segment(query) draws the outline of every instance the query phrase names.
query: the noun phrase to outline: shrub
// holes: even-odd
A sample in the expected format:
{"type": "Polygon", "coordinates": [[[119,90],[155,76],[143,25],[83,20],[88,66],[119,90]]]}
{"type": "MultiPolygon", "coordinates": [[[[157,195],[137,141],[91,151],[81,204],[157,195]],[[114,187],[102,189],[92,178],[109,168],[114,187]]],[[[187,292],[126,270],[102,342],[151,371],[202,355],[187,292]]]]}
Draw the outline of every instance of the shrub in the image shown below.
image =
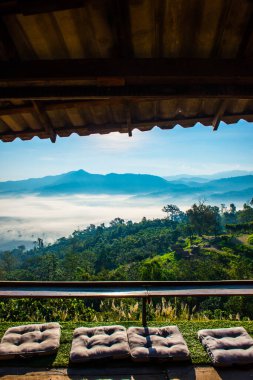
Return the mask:
{"type": "Polygon", "coordinates": [[[253,234],[249,236],[247,241],[249,241],[247,242],[251,245],[253,245],[253,234]]]}

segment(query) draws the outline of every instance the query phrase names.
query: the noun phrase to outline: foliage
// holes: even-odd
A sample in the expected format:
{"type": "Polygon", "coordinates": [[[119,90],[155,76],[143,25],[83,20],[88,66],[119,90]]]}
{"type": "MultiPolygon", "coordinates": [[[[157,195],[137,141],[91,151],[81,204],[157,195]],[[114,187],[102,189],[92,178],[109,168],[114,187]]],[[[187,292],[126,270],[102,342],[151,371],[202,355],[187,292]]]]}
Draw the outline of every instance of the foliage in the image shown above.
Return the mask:
{"type": "Polygon", "coordinates": [[[80,320],[93,321],[95,317],[95,310],[85,305],[84,301],[75,299],[32,299],[2,299],[0,303],[0,321],[17,321],[21,320],[26,321],[41,321],[46,322],[62,320],[63,321],[76,321],[80,320]]]}
{"type": "Polygon", "coordinates": [[[208,234],[217,234],[220,230],[220,220],[219,209],[217,206],[213,206],[207,205],[203,202],[199,202],[199,204],[194,204],[191,209],[186,212],[188,219],[189,224],[192,228],[193,232],[199,235],[208,234]]]}
{"type": "MultiPolygon", "coordinates": [[[[248,244],[241,244],[239,233],[253,232],[253,218],[250,219],[252,206],[249,202],[242,210],[236,211],[236,206],[231,203],[229,209],[222,205],[223,214],[218,207],[199,202],[184,213],[175,205],[168,205],[164,207],[167,217],[163,219],[148,220],[144,218],[138,223],[117,218],[111,221],[109,227],[102,224],[98,226],[91,225],[84,229],[76,231],[68,238],[63,237],[50,245],[41,244],[28,251],[22,245],[11,251],[0,252],[0,280],[79,281],[100,281],[109,280],[113,281],[138,280],[154,281],[175,280],[211,280],[252,279],[253,269],[253,257],[252,236],[249,237],[248,244]],[[224,218],[230,218],[231,223],[224,225],[224,218]]],[[[90,321],[99,320],[107,321],[113,316],[115,320],[140,319],[139,310],[135,310],[136,300],[98,302],[85,302],[78,300],[22,300],[7,300],[0,302],[0,319],[17,321],[26,317],[32,320],[85,320],[90,321]]],[[[179,304],[170,300],[168,304],[159,301],[149,306],[150,317],[162,321],[164,316],[173,315],[179,320],[182,313],[185,317],[198,318],[235,317],[235,302],[226,304],[228,300],[224,298],[217,304],[200,299],[185,299],[179,304]]],[[[253,318],[253,300],[242,298],[240,302],[240,318],[253,318]]]]}
{"type": "Polygon", "coordinates": [[[253,234],[249,236],[248,239],[248,243],[251,245],[253,245],[253,234]]]}

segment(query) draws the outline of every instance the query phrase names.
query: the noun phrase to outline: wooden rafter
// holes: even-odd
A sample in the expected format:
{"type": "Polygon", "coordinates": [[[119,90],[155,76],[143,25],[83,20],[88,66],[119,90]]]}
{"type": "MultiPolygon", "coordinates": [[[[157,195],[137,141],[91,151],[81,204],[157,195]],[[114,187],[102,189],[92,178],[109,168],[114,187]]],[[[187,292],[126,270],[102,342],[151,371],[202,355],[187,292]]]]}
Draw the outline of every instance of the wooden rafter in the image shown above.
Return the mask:
{"type": "Polygon", "coordinates": [[[231,10],[231,4],[232,4],[231,0],[224,0],[223,5],[223,7],[218,23],[217,33],[215,37],[211,55],[211,57],[217,57],[221,54],[220,53],[222,46],[222,42],[224,35],[228,18],[231,10]]]}
{"type": "Polygon", "coordinates": [[[45,130],[48,134],[52,142],[55,143],[56,139],[56,134],[49,117],[43,108],[43,107],[39,102],[33,101],[34,112],[35,112],[40,122],[45,130]]]}
{"type": "Polygon", "coordinates": [[[246,55],[247,47],[251,38],[252,38],[253,28],[252,29],[253,21],[253,2],[250,2],[251,10],[251,11],[249,14],[248,21],[245,28],[244,32],[241,39],[241,42],[238,49],[237,56],[238,58],[243,57],[246,55]]]}
{"type": "Polygon", "coordinates": [[[15,45],[11,36],[3,20],[0,19],[0,46],[2,46],[4,51],[4,54],[7,59],[12,61],[14,60],[15,61],[19,60],[19,55],[15,45]]]}
{"type": "Polygon", "coordinates": [[[224,113],[226,109],[227,104],[227,100],[222,100],[220,103],[216,113],[213,119],[212,123],[213,129],[213,131],[217,131],[221,120],[224,113]]]}
{"type": "Polygon", "coordinates": [[[113,19],[112,21],[114,25],[115,30],[115,34],[117,38],[117,50],[119,53],[120,57],[131,58],[133,55],[133,49],[131,41],[130,24],[129,9],[129,5],[127,1],[115,0],[112,4],[113,9],[112,10],[113,19]]]}
{"type": "Polygon", "coordinates": [[[153,56],[159,58],[164,55],[163,54],[163,14],[165,5],[163,0],[156,0],[154,3],[154,33],[153,52],[153,56]]]}

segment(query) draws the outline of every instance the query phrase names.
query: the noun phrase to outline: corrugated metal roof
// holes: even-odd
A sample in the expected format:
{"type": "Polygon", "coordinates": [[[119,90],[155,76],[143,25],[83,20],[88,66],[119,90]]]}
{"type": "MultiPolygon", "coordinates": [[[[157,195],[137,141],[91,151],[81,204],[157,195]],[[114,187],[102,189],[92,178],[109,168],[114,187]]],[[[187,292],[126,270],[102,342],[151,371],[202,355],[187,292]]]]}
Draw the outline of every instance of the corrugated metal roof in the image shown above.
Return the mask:
{"type": "MultiPolygon", "coordinates": [[[[22,0],[24,1],[4,1],[0,6],[0,61],[17,65],[45,60],[58,60],[60,66],[61,60],[92,59],[117,59],[156,58],[175,59],[182,58],[186,64],[188,59],[213,60],[211,59],[247,60],[253,58],[253,2],[249,0],[159,0],[90,0],[75,2],[65,1],[62,11],[56,1],[36,1],[22,0]],[[52,6],[55,11],[47,12],[52,6]]],[[[11,141],[17,137],[27,140],[33,137],[48,138],[53,132],[60,136],[67,136],[74,132],[83,135],[116,131],[130,133],[133,129],[148,130],[157,125],[167,130],[179,124],[185,127],[191,127],[199,121],[205,125],[215,124],[221,120],[231,124],[242,118],[248,121],[253,121],[253,103],[251,87],[246,95],[240,96],[240,92],[234,96],[230,95],[198,96],[184,94],[174,95],[149,94],[149,83],[162,85],[163,78],[149,78],[150,82],[145,83],[145,97],[137,91],[129,95],[125,89],[122,96],[120,90],[126,83],[118,76],[100,77],[100,73],[96,72],[94,77],[77,83],[69,78],[68,86],[78,87],[79,96],[63,95],[62,83],[49,78],[44,81],[25,84],[14,78],[14,85],[10,80],[0,85],[0,137],[1,141],[11,141]],[[50,93],[54,85],[59,95],[51,98],[43,95],[41,99],[32,95],[34,88],[50,93]],[[80,96],[81,90],[96,87],[97,91],[80,96]],[[21,90],[14,91],[19,85],[30,94],[24,96],[20,95],[21,90]],[[11,86],[15,95],[4,95],[11,86]],[[119,92],[118,96],[111,96],[111,88],[119,92]]],[[[134,85],[141,85],[137,76],[134,81],[134,85]]]]}

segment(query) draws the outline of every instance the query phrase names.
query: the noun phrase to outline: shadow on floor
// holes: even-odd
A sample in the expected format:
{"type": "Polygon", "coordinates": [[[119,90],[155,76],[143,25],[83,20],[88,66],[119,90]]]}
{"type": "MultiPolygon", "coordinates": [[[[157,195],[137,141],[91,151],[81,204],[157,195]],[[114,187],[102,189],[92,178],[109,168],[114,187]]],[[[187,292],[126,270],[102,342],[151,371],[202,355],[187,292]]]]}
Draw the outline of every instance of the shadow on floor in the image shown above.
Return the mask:
{"type": "Polygon", "coordinates": [[[41,367],[40,369],[20,367],[10,367],[0,368],[0,380],[44,380],[48,379],[53,380],[140,380],[170,380],[174,379],[181,380],[253,380],[253,367],[235,367],[227,369],[216,369],[210,366],[194,366],[190,364],[182,366],[182,365],[169,364],[155,365],[151,363],[143,364],[135,363],[130,363],[121,367],[109,365],[109,363],[103,367],[102,365],[99,366],[81,365],[77,367],[53,369],[46,370],[46,367],[41,367]]]}

